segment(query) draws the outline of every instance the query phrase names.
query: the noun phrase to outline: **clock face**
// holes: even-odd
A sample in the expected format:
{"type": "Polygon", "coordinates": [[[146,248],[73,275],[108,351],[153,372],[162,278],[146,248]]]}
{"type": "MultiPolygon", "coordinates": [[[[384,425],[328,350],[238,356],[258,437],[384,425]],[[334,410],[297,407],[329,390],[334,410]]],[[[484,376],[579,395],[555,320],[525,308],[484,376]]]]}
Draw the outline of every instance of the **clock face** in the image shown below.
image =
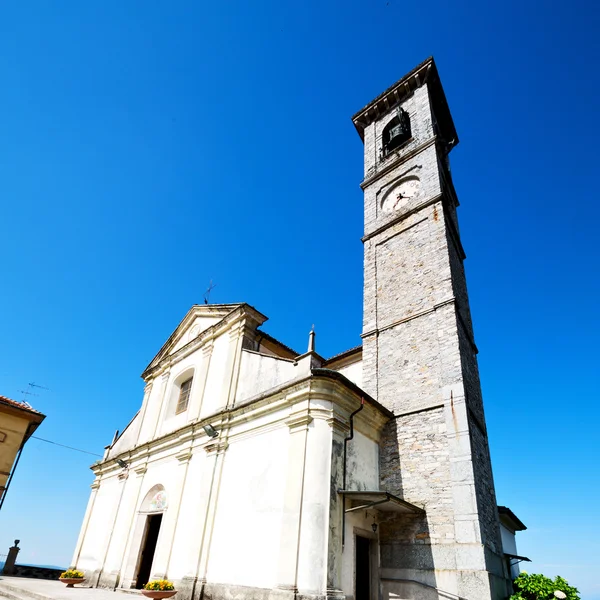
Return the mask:
{"type": "Polygon", "coordinates": [[[390,213],[400,209],[412,198],[416,196],[420,189],[421,183],[419,179],[415,177],[405,179],[401,182],[387,194],[383,202],[382,208],[384,212],[390,213]]]}

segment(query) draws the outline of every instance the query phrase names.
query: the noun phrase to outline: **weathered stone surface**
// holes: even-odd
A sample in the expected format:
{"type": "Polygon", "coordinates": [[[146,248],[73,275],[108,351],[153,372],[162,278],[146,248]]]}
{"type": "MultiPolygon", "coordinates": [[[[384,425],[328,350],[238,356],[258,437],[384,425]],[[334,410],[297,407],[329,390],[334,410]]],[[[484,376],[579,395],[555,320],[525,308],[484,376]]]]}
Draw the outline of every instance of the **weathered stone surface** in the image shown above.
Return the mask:
{"type": "Polygon", "coordinates": [[[456,202],[447,163],[447,149],[436,136],[435,92],[429,85],[421,85],[401,106],[411,117],[413,140],[398,152],[382,160],[379,152],[383,128],[395,114],[395,109],[376,117],[365,129],[365,217],[363,355],[363,387],[397,416],[388,426],[381,442],[380,469],[381,486],[426,509],[426,517],[391,517],[381,523],[381,568],[387,570],[416,570],[420,581],[438,577],[435,572],[448,569],[454,575],[444,580],[457,594],[480,600],[503,597],[506,589],[501,585],[490,586],[490,573],[503,581],[500,534],[477,363],[456,210],[456,202]],[[408,175],[421,181],[419,193],[409,199],[400,197],[395,212],[384,212],[382,201],[408,175]]]}

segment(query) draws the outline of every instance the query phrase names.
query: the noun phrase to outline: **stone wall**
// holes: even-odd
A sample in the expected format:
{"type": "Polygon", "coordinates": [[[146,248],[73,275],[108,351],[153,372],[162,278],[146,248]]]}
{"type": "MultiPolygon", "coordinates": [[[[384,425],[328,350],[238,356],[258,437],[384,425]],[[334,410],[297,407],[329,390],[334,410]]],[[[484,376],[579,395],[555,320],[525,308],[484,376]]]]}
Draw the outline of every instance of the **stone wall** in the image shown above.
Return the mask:
{"type": "Polygon", "coordinates": [[[65,569],[57,569],[25,565],[15,565],[14,570],[10,575],[16,577],[20,577],[50,580],[57,580],[65,569]]]}
{"type": "Polygon", "coordinates": [[[403,104],[418,135],[396,155],[378,162],[376,149],[380,141],[380,133],[395,109],[365,128],[365,245],[363,379],[366,390],[397,416],[386,431],[380,458],[381,486],[426,510],[425,517],[392,516],[381,524],[381,577],[417,580],[475,600],[503,598],[498,520],[473,333],[453,191],[449,177],[443,148],[434,137],[429,90],[423,85],[403,104]],[[384,213],[382,201],[407,176],[420,178],[421,190],[391,213],[384,213]]]}

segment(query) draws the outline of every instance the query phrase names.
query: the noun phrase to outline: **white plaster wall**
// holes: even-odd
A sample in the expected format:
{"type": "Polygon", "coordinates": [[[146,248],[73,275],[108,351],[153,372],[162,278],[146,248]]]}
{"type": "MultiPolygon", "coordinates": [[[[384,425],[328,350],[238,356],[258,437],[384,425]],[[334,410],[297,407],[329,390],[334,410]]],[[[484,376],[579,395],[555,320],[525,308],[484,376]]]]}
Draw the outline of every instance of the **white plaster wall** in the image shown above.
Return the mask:
{"type": "Polygon", "coordinates": [[[102,480],[96,498],[77,564],[78,568],[88,571],[93,571],[101,567],[106,550],[119,496],[120,489],[118,480],[116,476],[102,480]]]}
{"type": "Polygon", "coordinates": [[[231,374],[226,372],[228,365],[232,364],[228,359],[230,353],[234,352],[234,346],[230,342],[229,334],[226,333],[215,339],[202,403],[200,414],[200,419],[212,414],[223,408],[224,402],[223,396],[225,384],[228,385],[231,374]]]}
{"type": "Polygon", "coordinates": [[[364,491],[365,490],[374,491],[380,489],[379,482],[379,446],[376,442],[355,429],[354,438],[347,443],[347,482],[346,486],[348,490],[364,491]]]}
{"type": "Polygon", "coordinates": [[[108,456],[116,456],[125,451],[135,446],[140,432],[141,422],[141,415],[139,411],[121,434],[117,441],[110,450],[108,456]]]}
{"type": "Polygon", "coordinates": [[[516,536],[505,525],[501,523],[500,528],[503,552],[511,554],[517,555],[516,536]]]}
{"type": "MultiPolygon", "coordinates": [[[[119,486],[125,486],[118,491],[119,496],[122,494],[118,511],[113,522],[104,524],[105,528],[114,528],[111,537],[110,547],[107,553],[103,571],[107,573],[118,573],[125,559],[125,554],[126,546],[130,529],[135,517],[137,506],[140,483],[139,479],[133,473],[129,473],[128,478],[120,482],[119,486]]],[[[117,497],[113,501],[118,502],[120,497],[117,497]]]]}
{"type": "Polygon", "coordinates": [[[271,588],[277,585],[277,569],[288,450],[289,434],[287,425],[263,434],[232,441],[225,454],[212,541],[210,551],[207,579],[212,582],[271,588]]]}
{"type": "Polygon", "coordinates": [[[149,395],[144,401],[140,414],[142,420],[140,428],[140,434],[138,438],[138,443],[144,443],[154,438],[154,433],[158,423],[161,410],[163,397],[166,390],[167,383],[167,379],[161,375],[154,379],[151,391],[149,395]]]}
{"type": "Polygon", "coordinates": [[[193,404],[192,399],[196,394],[201,393],[201,383],[199,375],[202,362],[202,352],[197,350],[173,366],[170,373],[162,404],[161,411],[160,423],[157,429],[157,436],[165,435],[184,426],[187,422],[187,413],[189,409],[193,404]],[[188,404],[188,409],[178,414],[175,414],[177,404],[179,397],[179,388],[175,382],[181,383],[181,379],[187,379],[193,376],[192,387],[188,404]]]}
{"type": "MultiPolygon", "coordinates": [[[[375,546],[374,550],[378,551],[378,540],[377,533],[372,533],[373,516],[378,521],[379,513],[373,509],[369,511],[359,511],[347,513],[345,525],[345,543],[342,554],[342,570],[341,579],[343,592],[347,596],[353,596],[355,592],[354,588],[355,576],[355,568],[356,534],[371,538],[375,546]]],[[[379,556],[377,556],[377,565],[379,565],[379,556]]]]}
{"type": "MultiPolygon", "coordinates": [[[[152,578],[166,576],[177,517],[177,509],[183,481],[184,468],[173,455],[150,463],[145,474],[144,474],[135,515],[137,516],[141,503],[149,491],[156,485],[162,485],[167,495],[168,503],[163,515],[151,572],[152,578]]],[[[134,566],[140,549],[138,545],[134,545],[129,549],[128,564],[134,566]]],[[[133,577],[136,573],[129,573],[127,575],[133,577]]]]}
{"type": "Polygon", "coordinates": [[[329,506],[331,483],[332,428],[325,420],[317,419],[309,425],[305,464],[301,528],[297,585],[300,591],[310,591],[323,593],[326,589],[327,555],[329,520],[329,506]]]}
{"type": "Polygon", "coordinates": [[[360,387],[362,387],[362,361],[358,361],[347,365],[335,370],[342,374],[355,384],[360,387]]]}
{"type": "MultiPolygon", "coordinates": [[[[500,527],[502,546],[503,553],[518,555],[516,540],[516,535],[501,522],[500,527]]],[[[511,565],[511,575],[514,579],[520,574],[520,563],[511,562],[516,563],[511,565]]]]}
{"type": "Polygon", "coordinates": [[[197,317],[185,332],[172,349],[171,354],[177,351],[198,336],[198,334],[207,329],[222,319],[224,317],[197,317]]]}
{"type": "Polygon", "coordinates": [[[294,378],[296,375],[297,369],[292,362],[285,360],[259,354],[251,351],[243,350],[242,352],[240,374],[236,397],[236,403],[240,402],[279,385],[294,378]]]}
{"type": "Polygon", "coordinates": [[[214,457],[208,458],[203,448],[199,448],[194,453],[189,462],[174,540],[172,552],[167,571],[168,578],[177,580],[186,577],[195,577],[197,573],[200,550],[203,538],[203,530],[206,517],[208,500],[213,472],[214,457]]]}

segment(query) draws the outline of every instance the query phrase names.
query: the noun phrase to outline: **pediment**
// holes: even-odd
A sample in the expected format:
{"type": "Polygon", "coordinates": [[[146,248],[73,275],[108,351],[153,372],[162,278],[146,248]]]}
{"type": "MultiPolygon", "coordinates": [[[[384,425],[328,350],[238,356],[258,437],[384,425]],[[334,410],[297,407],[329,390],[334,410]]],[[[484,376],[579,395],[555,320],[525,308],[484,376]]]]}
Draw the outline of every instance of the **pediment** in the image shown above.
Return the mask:
{"type": "Polygon", "coordinates": [[[222,320],[241,307],[246,307],[252,314],[258,325],[265,321],[266,317],[248,305],[243,303],[236,304],[222,304],[194,305],[188,312],[145,370],[142,376],[162,362],[167,357],[177,352],[195,339],[205,331],[222,320]]]}

